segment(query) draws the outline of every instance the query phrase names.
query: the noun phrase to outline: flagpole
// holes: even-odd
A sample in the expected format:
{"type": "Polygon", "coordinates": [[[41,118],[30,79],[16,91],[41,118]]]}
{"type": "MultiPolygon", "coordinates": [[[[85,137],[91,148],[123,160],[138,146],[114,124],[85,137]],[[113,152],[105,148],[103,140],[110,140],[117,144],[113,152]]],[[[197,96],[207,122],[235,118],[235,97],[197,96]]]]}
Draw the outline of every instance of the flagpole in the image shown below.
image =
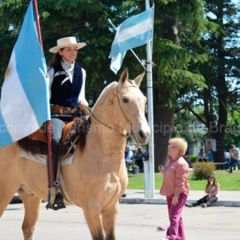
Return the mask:
{"type": "MultiPolygon", "coordinates": [[[[47,161],[48,167],[48,186],[49,188],[54,187],[54,175],[53,170],[52,145],[52,133],[51,120],[48,120],[46,124],[47,124],[47,130],[48,148],[48,157],[47,161]]],[[[39,41],[43,52],[44,51],[42,38],[40,22],[39,20],[38,5],[37,0],[33,0],[34,7],[35,13],[36,22],[38,34],[39,41]]]]}
{"type": "MultiPolygon", "coordinates": [[[[153,108],[153,94],[152,73],[152,41],[154,40],[150,40],[147,44],[147,59],[146,63],[147,67],[147,88],[148,110],[148,121],[151,131],[151,133],[148,146],[149,156],[149,160],[144,162],[144,177],[145,181],[144,188],[144,194],[145,198],[154,198],[155,182],[155,174],[154,153],[154,139],[153,108]]],[[[150,7],[150,5],[149,0],[145,0],[145,6],[147,11],[150,7]]]]}

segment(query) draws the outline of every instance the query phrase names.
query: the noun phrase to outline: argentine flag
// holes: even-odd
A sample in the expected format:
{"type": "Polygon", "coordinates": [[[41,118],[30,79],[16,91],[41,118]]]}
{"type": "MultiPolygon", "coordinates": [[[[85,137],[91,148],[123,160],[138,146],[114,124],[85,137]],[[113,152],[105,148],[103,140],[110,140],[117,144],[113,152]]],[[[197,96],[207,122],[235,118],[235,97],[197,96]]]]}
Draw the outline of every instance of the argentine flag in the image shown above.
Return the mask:
{"type": "Polygon", "coordinates": [[[8,67],[5,74],[5,79],[1,90],[0,109],[0,147],[1,147],[16,141],[36,131],[45,121],[50,119],[49,94],[47,75],[47,69],[45,59],[39,42],[33,8],[33,1],[31,1],[26,13],[20,33],[12,53],[8,67]]]}
{"type": "Polygon", "coordinates": [[[111,63],[110,67],[112,71],[116,74],[120,68],[125,55],[128,50],[145,44],[153,38],[153,23],[154,7],[153,7],[137,15],[135,15],[127,19],[118,26],[116,30],[116,34],[114,40],[112,44],[111,51],[109,57],[111,59],[111,63]]]}

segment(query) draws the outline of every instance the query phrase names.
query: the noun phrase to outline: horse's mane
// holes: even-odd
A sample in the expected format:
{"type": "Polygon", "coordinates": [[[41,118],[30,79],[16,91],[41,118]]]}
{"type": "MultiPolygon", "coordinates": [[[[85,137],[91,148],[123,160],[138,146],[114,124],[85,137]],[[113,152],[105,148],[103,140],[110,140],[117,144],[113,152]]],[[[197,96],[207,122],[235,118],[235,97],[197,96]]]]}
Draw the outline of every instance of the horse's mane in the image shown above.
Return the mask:
{"type": "Polygon", "coordinates": [[[109,97],[110,93],[112,93],[112,91],[118,84],[117,82],[113,82],[111,83],[103,89],[103,90],[97,100],[93,107],[93,109],[99,104],[103,103],[105,100],[105,99],[109,97]]]}

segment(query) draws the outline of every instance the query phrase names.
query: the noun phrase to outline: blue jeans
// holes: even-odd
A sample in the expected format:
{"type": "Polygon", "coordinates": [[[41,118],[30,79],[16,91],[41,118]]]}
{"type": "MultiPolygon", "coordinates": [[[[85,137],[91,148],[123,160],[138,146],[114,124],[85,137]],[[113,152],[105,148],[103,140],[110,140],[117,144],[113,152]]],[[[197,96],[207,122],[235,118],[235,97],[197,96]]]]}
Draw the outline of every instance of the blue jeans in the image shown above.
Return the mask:
{"type": "Polygon", "coordinates": [[[230,159],[229,162],[228,168],[230,172],[232,172],[235,166],[235,164],[236,160],[234,159],[230,159]]]}
{"type": "Polygon", "coordinates": [[[60,143],[62,136],[62,132],[65,125],[65,122],[57,118],[52,118],[51,122],[52,124],[52,154],[53,158],[54,172],[54,180],[56,180],[57,169],[59,157],[61,150],[61,141],[60,143]]]}

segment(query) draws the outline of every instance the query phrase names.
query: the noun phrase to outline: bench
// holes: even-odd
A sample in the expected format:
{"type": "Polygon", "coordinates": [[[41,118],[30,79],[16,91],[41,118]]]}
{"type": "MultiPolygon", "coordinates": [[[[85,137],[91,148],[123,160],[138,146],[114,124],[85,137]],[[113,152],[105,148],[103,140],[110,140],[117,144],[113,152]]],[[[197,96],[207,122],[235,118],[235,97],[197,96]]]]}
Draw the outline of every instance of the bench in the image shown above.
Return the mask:
{"type": "Polygon", "coordinates": [[[227,169],[228,163],[229,162],[224,161],[226,162],[210,162],[212,163],[216,166],[216,170],[221,170],[219,169],[223,170],[221,169],[227,169]]]}
{"type": "MultiPolygon", "coordinates": [[[[221,170],[219,169],[223,170],[221,169],[227,169],[228,165],[228,162],[226,161],[224,162],[211,162],[216,166],[216,170],[221,170]]],[[[240,169],[240,162],[236,162],[234,163],[235,169],[237,166],[237,169],[240,169]]]]}

